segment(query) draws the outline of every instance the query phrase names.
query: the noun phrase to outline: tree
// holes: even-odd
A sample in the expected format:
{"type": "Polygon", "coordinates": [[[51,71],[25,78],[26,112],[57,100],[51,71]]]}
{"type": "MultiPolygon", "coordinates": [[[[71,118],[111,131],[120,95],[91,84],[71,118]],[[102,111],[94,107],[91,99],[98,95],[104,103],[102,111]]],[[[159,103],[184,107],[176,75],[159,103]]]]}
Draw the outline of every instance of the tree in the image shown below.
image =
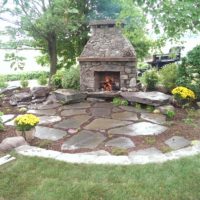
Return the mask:
{"type": "Polygon", "coordinates": [[[11,25],[7,28],[6,34],[10,34],[13,40],[5,45],[10,46],[10,48],[20,49],[29,46],[32,48],[42,49],[41,50],[48,55],[50,66],[50,73],[51,75],[55,74],[57,65],[57,58],[58,42],[59,38],[70,38],[79,29],[81,20],[83,19],[82,12],[80,15],[76,8],[77,6],[77,2],[68,0],[28,0],[30,1],[24,0],[4,0],[1,4],[0,15],[0,19],[10,22],[11,25]],[[12,17],[12,21],[7,18],[12,17]]]}
{"type": "Polygon", "coordinates": [[[186,31],[191,31],[195,33],[196,33],[200,31],[200,1],[198,0],[173,0],[175,1],[169,0],[162,1],[158,0],[133,0],[134,4],[136,1],[140,7],[141,6],[144,10],[144,11],[149,13],[152,17],[152,22],[155,29],[158,34],[162,28],[164,29],[164,33],[169,37],[174,38],[178,38],[183,35],[186,31]]]}

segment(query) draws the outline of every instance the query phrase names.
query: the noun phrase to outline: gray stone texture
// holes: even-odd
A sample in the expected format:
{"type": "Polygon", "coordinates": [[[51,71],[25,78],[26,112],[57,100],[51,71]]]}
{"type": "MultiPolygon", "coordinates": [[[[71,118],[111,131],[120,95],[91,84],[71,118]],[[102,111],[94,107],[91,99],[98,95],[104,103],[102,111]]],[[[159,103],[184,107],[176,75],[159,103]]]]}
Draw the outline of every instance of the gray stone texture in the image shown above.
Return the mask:
{"type": "Polygon", "coordinates": [[[85,129],[90,130],[104,130],[112,128],[119,126],[124,126],[130,124],[131,122],[124,121],[111,119],[105,118],[100,118],[93,120],[91,123],[84,127],[85,129]]]}
{"type": "Polygon", "coordinates": [[[115,128],[108,131],[109,134],[118,135],[118,134],[123,135],[134,136],[151,135],[158,135],[162,133],[168,129],[164,126],[159,125],[148,122],[139,122],[134,124],[133,124],[123,127],[119,128],[115,128]]]}
{"type": "Polygon", "coordinates": [[[31,89],[31,93],[33,97],[33,98],[37,98],[46,97],[49,95],[50,91],[50,87],[44,86],[40,86],[38,87],[34,87],[31,89]]]}
{"type": "Polygon", "coordinates": [[[126,149],[135,147],[135,145],[132,141],[131,139],[124,137],[118,137],[120,138],[115,138],[108,141],[105,145],[106,146],[120,148],[126,149]]]}
{"type": "Polygon", "coordinates": [[[6,151],[11,150],[15,148],[23,145],[27,145],[27,143],[23,137],[19,136],[17,137],[9,137],[3,140],[0,144],[0,151],[6,151]]]}
{"type": "Polygon", "coordinates": [[[130,80],[132,74],[132,77],[137,77],[135,69],[136,67],[136,54],[134,49],[129,40],[123,36],[121,30],[115,26],[115,22],[107,21],[107,23],[100,21],[96,23],[98,23],[101,27],[97,27],[97,25],[91,25],[91,30],[92,34],[83,51],[79,58],[79,61],[81,69],[81,80],[80,78],[81,91],[98,91],[98,88],[96,88],[94,72],[120,72],[120,87],[129,87],[130,80]],[[108,25],[114,26],[112,27],[108,25]]]}
{"type": "Polygon", "coordinates": [[[166,114],[168,110],[169,111],[175,112],[175,107],[171,105],[163,105],[165,106],[160,106],[156,109],[161,110],[159,111],[163,114],[166,114]]]}
{"type": "Polygon", "coordinates": [[[62,120],[63,119],[59,116],[40,116],[39,118],[40,120],[39,125],[46,125],[44,124],[48,125],[52,123],[58,122],[62,120]]]}
{"type": "Polygon", "coordinates": [[[144,104],[148,105],[159,106],[166,104],[168,104],[170,100],[171,96],[160,92],[152,91],[154,92],[123,92],[122,91],[121,96],[131,102],[135,102],[144,104]]]}
{"type": "Polygon", "coordinates": [[[129,120],[134,121],[138,120],[138,118],[136,113],[124,111],[125,112],[121,112],[112,114],[112,118],[114,119],[123,120],[129,120]]]}
{"type": "Polygon", "coordinates": [[[87,114],[86,110],[84,109],[68,109],[70,110],[65,110],[61,112],[61,116],[68,117],[66,116],[80,115],[87,114]]]}
{"type": "Polygon", "coordinates": [[[146,113],[142,113],[141,116],[142,119],[155,123],[160,124],[164,124],[166,121],[166,116],[159,114],[146,113]]]}
{"type": "Polygon", "coordinates": [[[90,111],[93,117],[107,117],[111,115],[111,109],[109,108],[91,108],[90,111]]]}
{"type": "Polygon", "coordinates": [[[65,131],[60,130],[52,128],[44,127],[40,126],[36,126],[35,138],[36,137],[40,139],[44,139],[54,141],[56,141],[63,138],[63,137],[67,135],[67,132],[65,131]]]}
{"type": "Polygon", "coordinates": [[[28,113],[29,113],[37,115],[47,115],[47,116],[51,115],[55,115],[56,113],[56,109],[49,109],[45,110],[28,110],[27,114],[28,113]]]}
{"type": "Polygon", "coordinates": [[[76,103],[68,105],[63,106],[62,109],[85,109],[90,108],[91,104],[90,106],[90,103],[86,102],[82,102],[80,103],[76,103]]]}
{"type": "Polygon", "coordinates": [[[30,102],[32,99],[32,95],[30,93],[24,92],[22,93],[18,93],[11,96],[10,99],[9,103],[14,106],[18,104],[20,102],[30,102]]]}
{"type": "Polygon", "coordinates": [[[142,149],[144,150],[133,151],[129,153],[129,157],[142,156],[152,156],[159,155],[163,155],[163,153],[161,151],[154,147],[150,147],[152,148],[142,149]]]}
{"type": "Polygon", "coordinates": [[[55,91],[54,92],[54,93],[58,101],[60,101],[65,104],[73,103],[77,103],[85,100],[87,96],[85,93],[81,92],[71,89],[59,89],[55,91]]]}
{"type": "Polygon", "coordinates": [[[81,125],[88,121],[91,117],[87,115],[83,115],[79,116],[75,116],[68,119],[62,121],[54,125],[54,127],[59,128],[67,129],[74,128],[80,128],[81,125]]]}
{"type": "Polygon", "coordinates": [[[5,115],[3,115],[1,116],[3,123],[5,123],[13,119],[15,115],[9,114],[5,115]]]}
{"type": "Polygon", "coordinates": [[[89,131],[86,131],[84,130],[80,132],[77,135],[73,136],[65,142],[64,143],[61,148],[63,150],[72,150],[84,148],[90,149],[94,149],[95,148],[100,144],[106,139],[101,133],[97,133],[89,131]]]}
{"type": "Polygon", "coordinates": [[[164,144],[167,144],[171,149],[176,150],[190,145],[191,142],[183,137],[179,136],[174,136],[172,137],[164,142],[166,143],[164,144]]]}

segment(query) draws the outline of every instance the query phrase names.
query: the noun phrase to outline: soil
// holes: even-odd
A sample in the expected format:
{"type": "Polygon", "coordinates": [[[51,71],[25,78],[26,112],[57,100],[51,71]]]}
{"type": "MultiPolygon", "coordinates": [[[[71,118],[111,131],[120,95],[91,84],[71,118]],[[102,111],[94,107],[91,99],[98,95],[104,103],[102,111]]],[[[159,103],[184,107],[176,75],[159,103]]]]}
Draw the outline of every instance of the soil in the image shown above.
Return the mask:
{"type": "MultiPolygon", "coordinates": [[[[143,149],[151,147],[155,147],[163,152],[170,151],[169,147],[163,142],[173,136],[182,136],[190,140],[200,140],[200,126],[197,125],[200,123],[200,114],[192,117],[194,118],[188,118],[188,113],[183,109],[177,108],[175,117],[172,121],[168,121],[166,125],[169,127],[167,131],[157,136],[144,136],[128,137],[135,143],[135,147],[124,153],[126,154],[130,151],[143,149]],[[184,119],[189,119],[187,120],[184,119]]],[[[68,135],[62,139],[55,142],[50,141],[46,140],[41,140],[36,138],[29,142],[30,145],[37,146],[53,150],[61,151],[61,146],[66,139],[73,135],[68,135]]],[[[0,111],[6,114],[21,114],[16,106],[11,106],[9,103],[9,97],[13,94],[9,91],[3,99],[0,107],[0,111]]],[[[11,137],[16,136],[15,127],[5,126],[5,131],[0,132],[0,142],[7,137],[11,137]]],[[[92,151],[89,149],[78,149],[80,150],[66,151],[62,151],[65,152],[74,153],[92,151]]],[[[102,145],[93,150],[104,150],[112,152],[112,148],[106,147],[102,145]]],[[[28,92],[30,89],[22,89],[17,92],[28,92]]],[[[118,136],[111,136],[112,139],[118,136]]],[[[52,123],[47,126],[52,127],[52,123]]],[[[104,134],[108,137],[108,134],[105,132],[104,134]]],[[[111,138],[107,139],[108,140],[111,138]]]]}

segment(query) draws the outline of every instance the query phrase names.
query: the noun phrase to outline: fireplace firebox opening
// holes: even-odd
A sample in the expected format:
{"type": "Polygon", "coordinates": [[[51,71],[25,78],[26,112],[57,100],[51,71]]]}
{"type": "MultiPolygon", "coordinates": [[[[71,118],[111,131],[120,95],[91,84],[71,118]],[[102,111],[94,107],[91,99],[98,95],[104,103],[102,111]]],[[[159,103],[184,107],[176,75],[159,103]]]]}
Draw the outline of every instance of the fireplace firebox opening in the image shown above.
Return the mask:
{"type": "Polygon", "coordinates": [[[95,72],[95,90],[98,91],[119,91],[120,89],[120,72],[95,72]]]}

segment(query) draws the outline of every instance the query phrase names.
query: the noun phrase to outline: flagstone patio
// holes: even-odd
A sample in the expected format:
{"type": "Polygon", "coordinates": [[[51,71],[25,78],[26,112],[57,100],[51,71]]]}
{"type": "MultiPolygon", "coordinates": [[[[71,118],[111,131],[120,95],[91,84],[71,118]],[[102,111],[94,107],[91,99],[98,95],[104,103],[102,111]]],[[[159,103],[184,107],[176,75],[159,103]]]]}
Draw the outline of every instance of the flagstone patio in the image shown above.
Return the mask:
{"type": "MultiPolygon", "coordinates": [[[[130,160],[138,161],[138,158],[146,156],[149,158],[158,156],[158,161],[161,157],[159,156],[166,156],[161,150],[156,148],[153,144],[149,147],[142,148],[138,149],[138,138],[153,137],[164,134],[168,127],[166,124],[166,117],[161,114],[153,114],[148,112],[147,110],[137,109],[132,106],[115,106],[111,103],[107,102],[83,102],[67,105],[58,104],[42,105],[30,105],[29,108],[28,113],[34,113],[40,118],[40,122],[36,129],[35,137],[39,140],[43,141],[44,140],[50,141],[57,144],[56,145],[60,147],[56,149],[62,152],[71,153],[75,153],[79,155],[96,155],[96,153],[103,151],[107,156],[112,154],[112,148],[123,149],[127,151],[126,155],[128,155],[130,160]]],[[[178,150],[190,146],[191,142],[183,137],[174,136],[164,140],[162,143],[172,150],[178,150]]],[[[3,116],[4,121],[11,126],[14,126],[13,119],[16,115],[3,116]]]]}

